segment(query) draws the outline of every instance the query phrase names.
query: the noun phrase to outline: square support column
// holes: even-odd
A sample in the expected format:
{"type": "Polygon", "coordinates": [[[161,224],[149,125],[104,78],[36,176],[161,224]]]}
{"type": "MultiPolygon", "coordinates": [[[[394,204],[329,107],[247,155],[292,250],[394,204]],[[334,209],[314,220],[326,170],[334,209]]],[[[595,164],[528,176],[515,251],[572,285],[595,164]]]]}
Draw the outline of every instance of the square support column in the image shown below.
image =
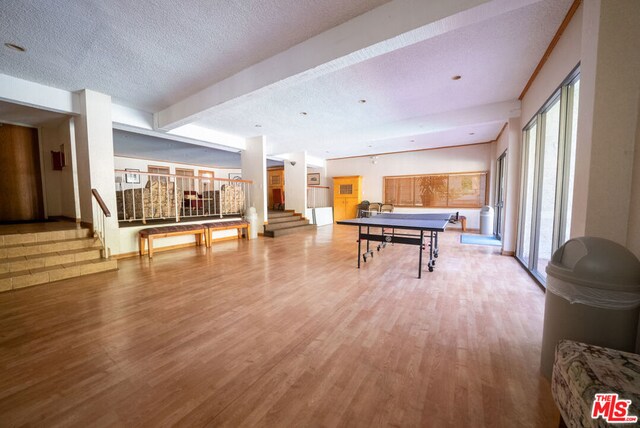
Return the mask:
{"type": "Polygon", "coordinates": [[[251,192],[250,206],[256,207],[259,227],[268,221],[267,198],[267,188],[266,137],[262,136],[246,139],[246,149],[242,152],[241,156],[242,178],[253,181],[251,192]]]}

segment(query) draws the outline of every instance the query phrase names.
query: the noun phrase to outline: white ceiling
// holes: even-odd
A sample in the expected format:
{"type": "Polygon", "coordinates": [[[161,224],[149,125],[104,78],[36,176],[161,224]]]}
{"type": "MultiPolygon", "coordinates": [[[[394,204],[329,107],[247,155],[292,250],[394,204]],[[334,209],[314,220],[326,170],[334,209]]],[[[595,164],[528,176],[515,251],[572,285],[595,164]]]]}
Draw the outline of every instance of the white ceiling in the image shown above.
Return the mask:
{"type": "MultiPolygon", "coordinates": [[[[522,7],[428,39],[298,83],[276,86],[273,90],[257,91],[239,102],[230,102],[203,114],[192,124],[243,137],[266,135],[269,155],[305,150],[316,157],[329,158],[483,142],[494,139],[513,110],[513,103],[526,83],[564,17],[572,0],[518,0],[522,7]],[[460,81],[450,80],[453,75],[463,75],[460,81]]],[[[0,8],[1,40],[25,46],[28,52],[21,54],[5,48],[0,49],[0,73],[72,91],[87,88],[107,93],[118,103],[156,112],[253,65],[381,5],[385,0],[191,0],[187,2],[160,0],[138,2],[94,0],[79,1],[57,0],[26,0],[6,3],[0,8]]],[[[502,11],[499,0],[492,0],[493,8],[502,11]]],[[[6,113],[0,104],[0,121],[6,113]]]]}
{"type": "Polygon", "coordinates": [[[429,120],[429,116],[445,112],[455,113],[463,109],[516,99],[539,61],[567,11],[572,0],[546,0],[489,20],[451,32],[363,62],[298,85],[256,96],[240,104],[217,110],[208,117],[195,124],[246,137],[262,134],[266,135],[270,154],[275,154],[306,149],[312,155],[327,158],[388,151],[403,150],[397,142],[415,139],[414,149],[491,140],[495,138],[506,119],[448,130],[442,142],[438,143],[439,135],[426,135],[431,127],[441,133],[440,124],[429,120]],[[368,141],[377,141],[375,151],[364,150],[368,141]],[[463,75],[461,80],[451,81],[453,75],[463,75]],[[475,138],[470,139],[468,132],[475,132],[475,138]],[[358,103],[359,99],[367,99],[365,104],[358,103]]]}
{"type": "Polygon", "coordinates": [[[386,0],[168,0],[137,1],[119,0],[22,0],[2,2],[0,9],[0,40],[28,48],[26,56],[0,48],[0,72],[63,89],[74,91],[87,88],[108,94],[125,104],[153,112],[258,62],[380,5],[386,0]]]}

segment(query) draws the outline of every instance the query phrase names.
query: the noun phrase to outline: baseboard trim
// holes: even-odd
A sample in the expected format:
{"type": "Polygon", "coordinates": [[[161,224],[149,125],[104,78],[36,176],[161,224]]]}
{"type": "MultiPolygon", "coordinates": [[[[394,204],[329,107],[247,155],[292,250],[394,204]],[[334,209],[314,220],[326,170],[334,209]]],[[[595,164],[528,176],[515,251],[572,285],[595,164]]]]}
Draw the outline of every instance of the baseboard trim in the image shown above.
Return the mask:
{"type": "Polygon", "coordinates": [[[513,251],[508,251],[502,250],[501,255],[505,256],[509,256],[511,257],[515,256],[515,252],[513,251]]]}

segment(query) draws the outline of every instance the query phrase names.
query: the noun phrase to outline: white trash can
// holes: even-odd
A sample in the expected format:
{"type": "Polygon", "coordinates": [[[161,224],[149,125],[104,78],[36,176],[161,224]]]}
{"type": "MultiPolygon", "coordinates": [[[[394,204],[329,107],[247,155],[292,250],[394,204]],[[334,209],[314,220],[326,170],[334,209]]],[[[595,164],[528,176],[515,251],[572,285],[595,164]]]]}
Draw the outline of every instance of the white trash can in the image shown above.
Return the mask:
{"type": "Polygon", "coordinates": [[[492,207],[488,206],[484,206],[480,211],[480,235],[493,235],[493,221],[494,211],[492,207]]]}
{"type": "Polygon", "coordinates": [[[258,218],[256,208],[252,206],[249,208],[248,212],[245,217],[245,220],[249,222],[250,228],[250,232],[249,239],[257,239],[258,233],[258,218]]]}
{"type": "Polygon", "coordinates": [[[554,253],[546,269],[547,275],[547,283],[542,344],[541,367],[542,374],[550,379],[552,373],[556,346],[559,340],[568,339],[629,352],[635,351],[640,310],[640,261],[626,248],[612,241],[594,237],[580,237],[568,241],[554,253]]]}

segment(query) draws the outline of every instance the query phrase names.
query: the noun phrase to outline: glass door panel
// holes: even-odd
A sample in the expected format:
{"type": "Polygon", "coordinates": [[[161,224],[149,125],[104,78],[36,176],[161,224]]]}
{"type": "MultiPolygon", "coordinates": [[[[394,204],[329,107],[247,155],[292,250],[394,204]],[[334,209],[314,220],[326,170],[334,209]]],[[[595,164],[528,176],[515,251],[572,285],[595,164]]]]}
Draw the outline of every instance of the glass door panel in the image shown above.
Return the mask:
{"type": "Polygon", "coordinates": [[[534,185],[536,158],[537,136],[537,124],[534,123],[525,133],[524,172],[523,170],[524,190],[522,201],[522,219],[521,217],[522,236],[519,248],[519,256],[522,262],[528,267],[530,266],[530,258],[533,213],[534,185]]]}
{"type": "Polygon", "coordinates": [[[554,229],[556,209],[556,195],[558,164],[558,155],[560,128],[560,101],[558,98],[543,115],[544,126],[540,170],[539,217],[539,222],[537,238],[537,259],[533,270],[543,278],[547,278],[545,270],[554,249],[554,229]]]}
{"type": "Polygon", "coordinates": [[[570,234],[572,214],[573,190],[574,184],[576,148],[579,94],[580,80],[577,80],[574,84],[569,87],[570,100],[569,109],[570,118],[569,127],[569,146],[568,150],[569,156],[566,162],[568,167],[568,176],[566,188],[566,207],[564,211],[566,216],[564,226],[564,235],[561,244],[565,242],[570,238],[570,234]]]}

